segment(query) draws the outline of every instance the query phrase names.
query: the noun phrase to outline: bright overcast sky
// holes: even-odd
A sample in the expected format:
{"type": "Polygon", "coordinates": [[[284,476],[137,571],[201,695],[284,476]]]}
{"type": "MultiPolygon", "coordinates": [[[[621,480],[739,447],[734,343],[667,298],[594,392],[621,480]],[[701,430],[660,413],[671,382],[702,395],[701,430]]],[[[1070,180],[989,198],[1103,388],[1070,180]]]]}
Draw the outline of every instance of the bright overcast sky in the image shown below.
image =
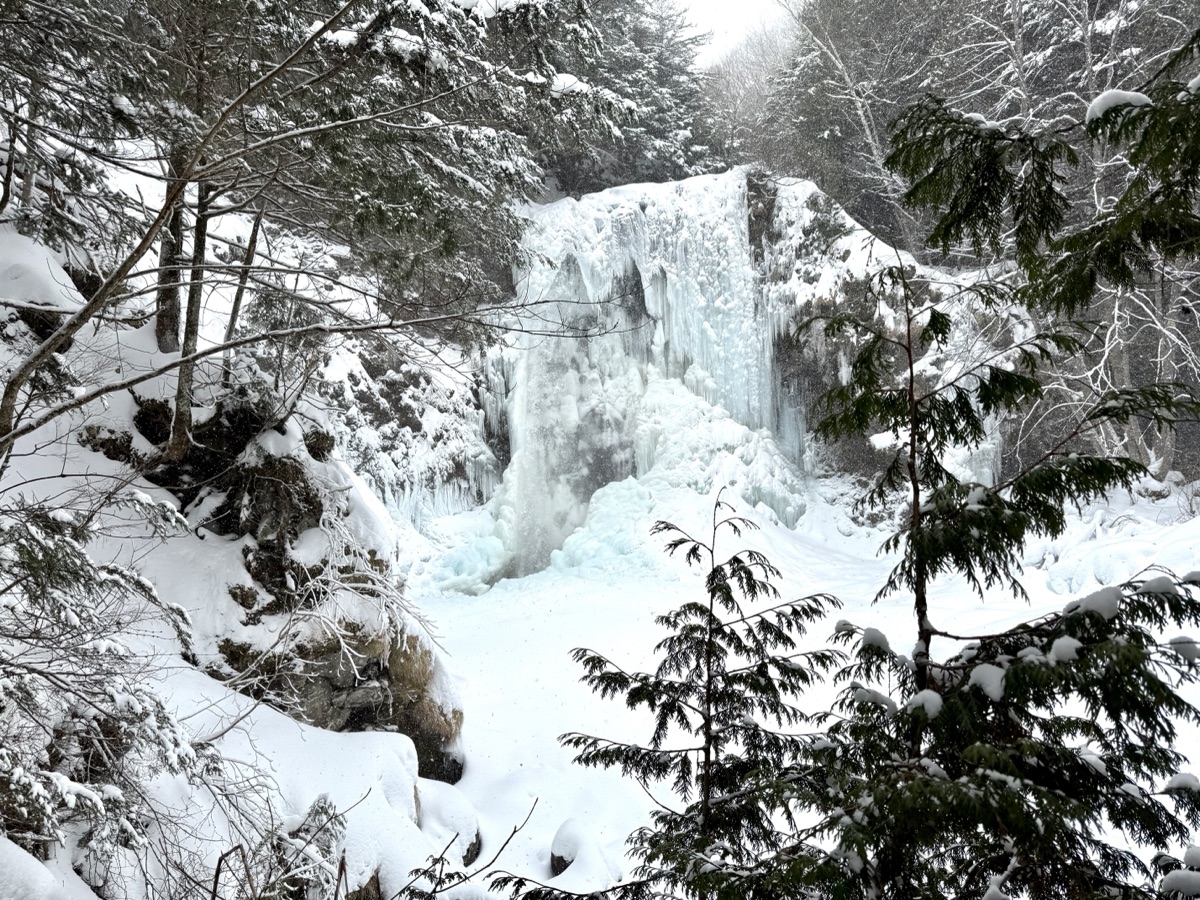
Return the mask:
{"type": "Polygon", "coordinates": [[[783,16],[778,0],[682,0],[681,4],[699,31],[712,32],[712,42],[700,52],[698,61],[702,66],[716,61],[737,44],[742,37],[764,22],[783,16]]]}

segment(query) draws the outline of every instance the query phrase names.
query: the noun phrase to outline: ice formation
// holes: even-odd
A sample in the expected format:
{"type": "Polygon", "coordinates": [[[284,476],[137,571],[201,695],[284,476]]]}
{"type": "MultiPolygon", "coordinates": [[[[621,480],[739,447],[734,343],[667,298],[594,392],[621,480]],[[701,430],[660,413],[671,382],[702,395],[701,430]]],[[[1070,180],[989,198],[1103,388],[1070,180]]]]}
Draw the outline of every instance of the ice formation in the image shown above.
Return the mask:
{"type": "Polygon", "coordinates": [[[488,358],[484,416],[493,435],[507,441],[511,459],[493,507],[506,564],[497,575],[522,575],[545,568],[553,551],[586,520],[589,498],[604,485],[652,472],[703,490],[731,483],[742,500],[791,527],[804,511],[804,425],[799,398],[782,387],[776,356],[777,338],[799,304],[837,294],[845,280],[879,267],[875,241],[828,202],[810,182],[770,183],[745,169],[673,183],[632,185],[530,209],[525,245],[527,264],[516,273],[522,312],[512,323],[519,336],[488,358]]]}
{"type": "Polygon", "coordinates": [[[677,380],[708,405],[725,409],[731,420],[753,431],[776,426],[780,415],[773,402],[772,333],[750,247],[745,173],[737,172],[663,185],[633,185],[532,209],[525,242],[529,263],[517,276],[524,309],[517,326],[524,332],[514,344],[490,358],[486,412],[492,427],[507,433],[512,456],[497,503],[498,534],[510,553],[510,574],[521,575],[545,567],[551,554],[585,519],[589,497],[605,484],[645,474],[657,461],[662,444],[643,416],[648,391],[658,379],[677,380]]]}

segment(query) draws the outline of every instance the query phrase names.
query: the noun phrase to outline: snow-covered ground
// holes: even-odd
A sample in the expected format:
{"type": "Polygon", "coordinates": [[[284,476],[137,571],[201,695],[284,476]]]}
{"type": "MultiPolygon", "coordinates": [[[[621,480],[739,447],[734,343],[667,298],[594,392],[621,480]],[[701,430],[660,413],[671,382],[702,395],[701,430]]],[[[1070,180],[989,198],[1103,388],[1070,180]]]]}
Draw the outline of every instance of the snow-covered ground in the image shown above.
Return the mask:
{"type": "MultiPolygon", "coordinates": [[[[575,890],[601,888],[630,870],[622,846],[628,833],[643,822],[655,801],[616,773],[578,768],[555,739],[569,730],[644,741],[649,723],[617,702],[601,700],[580,683],[568,651],[581,645],[602,651],[626,666],[649,667],[654,643],[664,635],[652,618],[703,590],[699,574],[663,554],[648,528],[661,517],[701,532],[710,523],[712,494],[631,479],[604,488],[594,496],[588,519],[544,572],[500,582],[483,594],[459,593],[447,561],[479,535],[486,510],[439,519],[409,571],[410,597],[434,620],[465,706],[466,773],[456,789],[421,781],[423,834],[411,821],[415,760],[406,739],[387,734],[334,734],[302,726],[264,707],[255,708],[220,740],[222,752],[264,765],[288,808],[299,816],[318,794],[326,794],[348,813],[348,860],[384,866],[385,882],[395,884],[472,820],[458,793],[478,814],[486,863],[522,823],[495,866],[575,890]],[[579,846],[577,862],[555,879],[550,872],[550,848],[563,825],[579,846]]],[[[990,631],[1065,605],[1070,599],[1158,564],[1182,572],[1200,568],[1200,519],[1178,522],[1181,512],[1174,498],[1156,502],[1117,497],[1111,505],[1084,511],[1061,539],[1030,546],[1025,584],[1032,596],[1029,606],[999,592],[980,601],[960,585],[950,584],[933,591],[935,620],[941,628],[990,631]]],[[[852,525],[842,503],[832,504],[822,494],[843,494],[845,483],[813,483],[809,510],[794,531],[750,510],[739,510],[762,525],[739,544],[766,552],[782,573],[776,584],[786,598],[828,589],[845,603],[839,616],[883,631],[894,646],[905,646],[915,629],[903,596],[871,603],[889,565],[874,553],[882,534],[852,525]]],[[[174,703],[198,737],[226,728],[251,706],[200,674],[180,669],[166,678],[174,703]]],[[[12,845],[0,840],[0,896],[7,900],[86,898],[82,885],[59,860],[46,870],[12,845]]],[[[807,699],[814,709],[829,703],[829,688],[807,699]]],[[[812,631],[813,643],[824,641],[834,624],[812,631]]],[[[1196,735],[1184,735],[1182,748],[1200,747],[1196,735]]],[[[665,788],[655,799],[671,802],[665,788]]],[[[190,537],[174,542],[182,552],[190,537]]]]}
{"type": "MultiPolygon", "coordinates": [[[[445,590],[443,561],[480,529],[471,515],[439,520],[440,547],[430,547],[411,573],[411,594],[438,625],[468,713],[464,734],[468,763],[460,788],[480,814],[486,854],[500,845],[537,803],[527,825],[507,847],[498,866],[548,880],[550,849],[556,829],[574,818],[594,841],[592,852],[552,883],[574,888],[603,886],[614,868],[628,871],[621,846],[626,835],[645,820],[655,801],[672,802],[665,788],[652,799],[616,773],[579,769],[554,738],[571,730],[632,741],[647,741],[651,724],[616,701],[603,701],[576,680],[581,673],[568,657],[571,649],[582,646],[601,651],[623,665],[644,669],[653,664],[653,645],[665,635],[652,619],[685,599],[703,594],[702,576],[661,553],[661,539],[649,536],[650,525],[662,517],[700,533],[710,525],[714,495],[633,479],[603,488],[593,498],[587,523],[571,537],[545,572],[502,582],[478,597],[445,590]]],[[[1183,574],[1200,565],[1200,519],[1187,517],[1175,496],[1161,501],[1115,496],[1110,505],[1086,509],[1059,540],[1034,542],[1026,553],[1028,605],[999,590],[980,600],[962,584],[948,583],[933,590],[931,610],[936,626],[950,631],[988,633],[1055,610],[1103,585],[1118,583],[1156,564],[1183,574]]],[[[854,525],[846,514],[849,486],[840,479],[812,483],[807,514],[792,531],[751,510],[739,509],[762,527],[725,549],[753,548],[765,552],[782,573],[776,585],[785,598],[829,590],[845,603],[837,617],[882,631],[894,647],[903,648],[915,641],[914,617],[903,595],[872,603],[890,563],[876,554],[883,533],[854,525]]],[[[828,707],[834,690],[826,686],[805,700],[812,710],[828,707]]],[[[810,634],[814,645],[823,643],[835,627],[832,619],[810,634]]],[[[1200,751],[1200,735],[1184,734],[1179,746],[1200,751]]],[[[948,658],[954,648],[934,645],[935,655],[948,658]]],[[[1200,752],[1196,752],[1193,771],[1200,771],[1200,752]]],[[[1189,697],[1200,704],[1200,690],[1189,697]]]]}

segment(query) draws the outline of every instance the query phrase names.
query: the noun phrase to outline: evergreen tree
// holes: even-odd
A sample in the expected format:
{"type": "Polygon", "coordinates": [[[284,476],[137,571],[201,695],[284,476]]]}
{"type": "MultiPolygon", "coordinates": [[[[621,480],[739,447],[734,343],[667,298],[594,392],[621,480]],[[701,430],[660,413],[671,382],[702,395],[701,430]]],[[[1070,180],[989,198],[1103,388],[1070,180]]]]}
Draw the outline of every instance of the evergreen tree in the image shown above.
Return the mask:
{"type": "Polygon", "coordinates": [[[822,896],[891,898],[1008,897],[1048,898],[1159,897],[1155,881],[1174,864],[1163,852],[1186,841],[1200,822],[1200,797],[1193,778],[1180,772],[1187,759],[1175,747],[1178,725],[1200,722],[1198,711],[1180,695],[1180,687],[1197,682],[1195,642],[1188,637],[1164,644],[1160,636],[1165,628],[1200,625],[1196,584],[1158,575],[1103,589],[1050,614],[997,634],[960,635],[933,628],[933,639],[969,640],[964,649],[942,662],[918,662],[927,654],[918,646],[911,659],[891,648],[877,631],[841,624],[840,638],[857,644],[855,663],[838,674],[847,685],[827,721],[826,742],[797,767],[815,788],[809,796],[820,821],[799,836],[812,844],[832,844],[829,853],[805,861],[792,876],[822,896]],[[1128,849],[1129,843],[1158,851],[1152,861],[1128,849]]]}
{"type": "Polygon", "coordinates": [[[969,287],[970,307],[986,316],[1025,318],[1024,341],[931,379],[949,350],[953,309],[964,297],[914,282],[911,271],[898,266],[882,274],[875,299],[895,298],[899,323],[889,330],[878,318],[835,318],[826,328],[849,328],[860,338],[848,385],[834,392],[819,431],[830,437],[875,430],[892,433],[900,447],[867,503],[898,495],[906,509],[903,528],[886,545],[901,556],[881,594],[912,595],[917,631],[911,658],[897,652],[876,632],[843,626],[838,639],[858,642],[856,662],[838,675],[848,682],[827,732],[830,743],[800,765],[824,789],[811,795],[823,821],[803,837],[833,839],[837,849],[801,878],[839,897],[1053,897],[1156,896],[1176,883],[1113,839],[1114,832],[1161,853],[1200,824],[1194,780],[1181,776],[1176,727],[1199,719],[1178,689],[1197,680],[1194,640],[1161,641],[1164,630],[1200,625],[1200,606],[1191,577],[1150,576],[1101,591],[999,634],[953,635],[932,622],[928,597],[938,575],[960,575],[981,594],[998,587],[1024,594],[1019,582],[1021,551],[1030,534],[1058,535],[1065,526],[1064,506],[1087,503],[1148,473],[1140,459],[1088,453],[1087,433],[1134,419],[1165,428],[1200,411],[1196,398],[1182,385],[1160,384],[1099,394],[1029,465],[991,484],[963,482],[943,462],[949,448],[979,446],[990,417],[1040,399],[1039,366],[1083,348],[1088,326],[1070,319],[1088,310],[1102,282],[1130,285],[1154,254],[1179,260],[1197,256],[1196,92],[1178,76],[1194,67],[1199,33],[1158,73],[1144,100],[1115,93],[1098,101],[1089,114],[1089,134],[1124,148],[1137,173],[1115,205],[1081,226],[1070,223],[1064,185],[1078,154],[1059,131],[996,126],[929,98],[905,112],[888,162],[913,183],[906,197],[938,215],[930,242],[943,250],[963,240],[980,252],[1010,236],[1025,279],[969,287]],[[967,641],[966,649],[938,663],[934,641],[967,641]],[[1054,328],[1040,333],[1029,325],[1050,315],[1054,328]]]}
{"type": "Polygon", "coordinates": [[[795,773],[814,787],[807,799],[821,821],[797,836],[807,844],[833,843],[830,853],[797,863],[792,876],[825,896],[896,897],[1071,897],[1136,896],[1155,874],[1110,833],[1164,851],[1200,823],[1200,796],[1170,789],[1185,759],[1174,747],[1178,723],[1200,723],[1200,713],[1179,694],[1180,686],[1198,680],[1190,644],[1162,644],[1163,629],[1200,626],[1200,601],[1191,582],[1151,576],[1104,590],[999,634],[961,634],[934,620],[929,600],[945,577],[963,578],[981,597],[998,588],[1024,597],[1019,577],[1024,545],[1032,534],[1059,535],[1066,526],[1065,507],[1085,505],[1118,488],[1131,489],[1147,469],[1134,459],[1088,454],[1084,437],[1108,421],[1134,415],[1167,424],[1200,411],[1200,404],[1171,385],[1104,395],[1030,467],[991,484],[962,480],[945,463],[950,451],[977,448],[988,438],[988,421],[1041,395],[1038,365],[1058,354],[1079,351],[1082,339],[1064,328],[1040,334],[1017,322],[1009,289],[987,283],[965,294],[914,283],[911,272],[899,267],[885,271],[874,285],[873,299],[896,308],[896,323],[847,315],[828,322],[828,331],[851,330],[858,348],[847,385],[832,391],[818,433],[828,438],[879,432],[892,434],[898,448],[864,504],[900,507],[903,526],[884,545],[900,558],[876,599],[895,594],[912,598],[916,631],[910,655],[901,653],[877,630],[839,623],[835,640],[856,645],[853,662],[836,676],[846,686],[826,721],[826,743],[796,763],[795,773]],[[1030,336],[988,359],[956,362],[937,376],[965,307],[977,315],[996,315],[1030,336]],[[935,649],[944,641],[967,642],[967,648],[942,662],[935,649]]]}
{"type": "MultiPolygon", "coordinates": [[[[157,4],[143,27],[114,35],[124,51],[151,57],[155,73],[167,72],[160,98],[127,105],[133,132],[162,138],[166,201],[138,224],[129,253],[117,253],[85,305],[50,329],[33,351],[14,362],[0,397],[0,465],[18,437],[120,385],[101,385],[67,403],[30,396],[33,381],[86,326],[113,309],[144,314],[143,287],[127,278],[158,247],[156,309],[163,316],[159,345],[181,353],[174,422],[163,458],[178,461],[192,444],[190,408],[221,399],[195,392],[200,311],[215,293],[228,292],[251,305],[260,289],[267,300],[287,293],[319,321],[307,326],[312,334],[368,330],[401,331],[400,341],[437,334],[466,343],[487,331],[476,309],[505,303],[502,271],[516,253],[517,204],[540,188],[540,173],[526,135],[531,121],[551,119],[561,100],[557,53],[542,49],[568,39],[575,22],[571,4],[519,4],[488,17],[488,4],[471,11],[450,0],[426,4],[322,3],[319,27],[286,4],[254,4],[255,16],[240,17],[192,4],[157,4]],[[242,247],[209,246],[209,224],[219,216],[253,213],[255,239],[242,247]]],[[[573,100],[572,123],[592,127],[607,119],[613,95],[598,88],[573,100]]],[[[101,103],[83,79],[71,85],[83,102],[101,103]]],[[[247,344],[258,340],[231,321],[226,334],[247,344]]],[[[96,22],[82,9],[80,28],[96,22]]],[[[95,137],[90,130],[75,141],[82,145],[95,137]]]]}
{"type": "Polygon", "coordinates": [[[112,189],[105,177],[103,162],[120,157],[115,140],[136,135],[139,103],[162,87],[162,73],[153,57],[128,39],[129,26],[145,16],[144,4],[96,0],[67,0],[51,4],[13,0],[0,10],[0,29],[5,45],[5,64],[0,69],[0,222],[13,222],[20,230],[64,252],[78,273],[96,272],[129,246],[137,222],[129,198],[112,189]]]}
{"type": "MultiPolygon", "coordinates": [[[[198,759],[187,735],[146,682],[139,657],[129,647],[128,623],[160,620],[173,627],[185,656],[191,659],[187,617],[182,610],[162,603],[146,580],[127,568],[96,563],[84,549],[94,522],[87,508],[17,504],[0,509],[0,834],[39,855],[64,839],[67,829],[81,836],[78,866],[99,884],[114,854],[122,847],[143,846],[154,815],[145,796],[145,784],[159,772],[198,776],[198,759]]],[[[108,498],[110,509],[124,508],[168,531],[186,527],[173,506],[151,502],[136,491],[108,498]]]]}
{"type": "Polygon", "coordinates": [[[693,34],[683,10],[673,1],[649,4],[619,0],[600,0],[588,8],[596,42],[569,65],[584,82],[605,87],[621,99],[625,113],[607,135],[546,153],[545,167],[559,192],[574,196],[625,183],[676,180],[720,168],[720,161],[713,148],[714,130],[713,116],[703,93],[705,76],[694,69],[696,56],[706,37],[693,34]]]}
{"type": "MultiPolygon", "coordinates": [[[[646,747],[576,733],[562,736],[563,745],[578,750],[577,763],[616,768],[651,791],[667,780],[682,806],[655,811],[650,825],[632,834],[629,843],[639,863],[634,880],[613,889],[614,896],[635,900],[657,896],[740,897],[751,895],[755,884],[770,880],[778,860],[791,857],[795,787],[787,766],[810,741],[795,729],[810,721],[794,701],[842,658],[836,650],[803,651],[797,641],[838,602],[826,594],[781,603],[771,582],[779,573],[762,554],[744,549],[724,557],[717,542],[728,533],[736,537],[754,524],[736,515],[718,494],[709,534],[698,539],[667,522],[656,523],[652,533],[670,535],[667,553],[682,552],[688,563],[703,570],[706,599],[687,602],[655,620],[672,633],[655,647],[661,659],[653,672],[632,672],[593,650],[577,649],[572,655],[587,670],[583,680],[603,697],[622,696],[630,708],[646,708],[654,717],[654,730],[646,747]]],[[[505,877],[494,884],[535,899],[557,896],[552,890],[529,889],[522,879],[505,877]]]]}
{"type": "MultiPolygon", "coordinates": [[[[1136,389],[1160,380],[1180,380],[1195,386],[1200,371],[1192,348],[1196,325],[1183,310],[1197,264],[1194,126],[1196,121],[1193,73],[1197,53],[1194,35],[1137,92],[1103,92],[1088,109],[1086,125],[1090,143],[1077,139],[1078,132],[1035,119],[1000,124],[952,110],[946,102],[929,97],[899,120],[898,145],[889,162],[914,181],[908,197],[915,203],[942,205],[946,211],[930,239],[941,250],[961,243],[998,253],[1009,242],[1024,281],[1019,300],[1043,320],[1085,309],[1098,323],[1087,346],[1092,353],[1060,364],[1055,393],[1035,410],[1041,419],[1052,405],[1076,415],[1095,391],[1136,389]],[[1090,185],[1088,202],[1078,202],[1080,178],[1090,185]],[[1116,102],[1124,98],[1144,105],[1133,107],[1116,102]]],[[[1108,423],[1093,433],[1093,446],[1132,457],[1162,478],[1177,461],[1174,429],[1161,424],[1146,427],[1133,417],[1108,423]]]]}

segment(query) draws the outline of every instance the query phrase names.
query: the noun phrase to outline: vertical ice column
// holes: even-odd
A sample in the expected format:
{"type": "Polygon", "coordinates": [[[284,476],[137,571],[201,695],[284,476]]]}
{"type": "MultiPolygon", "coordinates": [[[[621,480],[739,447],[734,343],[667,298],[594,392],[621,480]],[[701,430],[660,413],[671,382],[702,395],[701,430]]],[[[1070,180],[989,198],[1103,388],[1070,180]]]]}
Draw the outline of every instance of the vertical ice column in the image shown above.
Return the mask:
{"type": "Polygon", "coordinates": [[[507,353],[513,359],[512,382],[506,405],[511,461],[497,502],[500,534],[511,555],[511,573],[518,576],[545,568],[553,551],[584,521],[591,494],[602,485],[634,475],[629,423],[643,384],[636,357],[627,342],[637,331],[616,324],[624,315],[615,301],[602,320],[572,257],[566,257],[542,298],[564,330],[558,335],[525,333],[507,353]]]}
{"type": "MultiPolygon", "coordinates": [[[[762,299],[759,275],[750,249],[745,171],[736,170],[722,175],[703,176],[669,184],[630,185],[534,209],[524,243],[533,262],[520,278],[526,302],[544,301],[557,275],[557,264],[568,258],[576,259],[589,299],[604,298],[627,273],[639,272],[646,313],[654,327],[645,331],[647,348],[663,374],[681,379],[727,409],[736,420],[754,428],[773,426],[775,402],[772,366],[773,335],[762,299]]],[[[597,315],[604,322],[609,312],[599,308],[597,315]]]]}

